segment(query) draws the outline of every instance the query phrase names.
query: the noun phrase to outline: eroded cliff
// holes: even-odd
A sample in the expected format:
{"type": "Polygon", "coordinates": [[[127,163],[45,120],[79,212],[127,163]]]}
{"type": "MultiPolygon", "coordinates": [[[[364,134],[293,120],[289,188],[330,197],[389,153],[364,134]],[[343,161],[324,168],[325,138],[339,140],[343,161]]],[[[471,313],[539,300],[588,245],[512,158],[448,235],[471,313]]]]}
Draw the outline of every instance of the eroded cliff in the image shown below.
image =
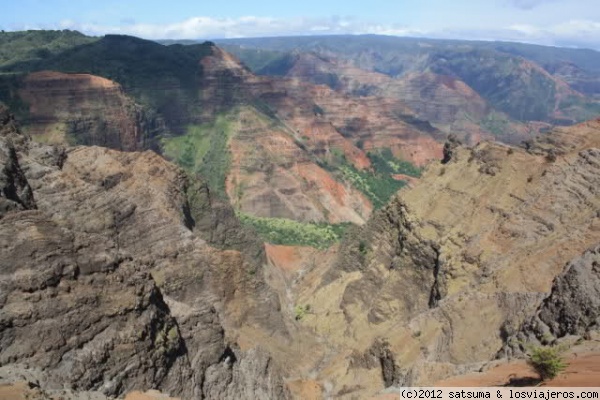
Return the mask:
{"type": "Polygon", "coordinates": [[[96,145],[129,151],[145,149],[145,141],[156,135],[159,122],[146,120],[143,108],[126,95],[120,85],[110,80],[97,76],[85,74],[66,74],[48,71],[30,73],[24,78],[19,94],[22,101],[28,105],[26,131],[38,141],[51,144],[96,145]]]}
{"type": "MultiPolygon", "coordinates": [[[[267,353],[255,346],[240,349],[236,332],[242,324],[286,338],[287,332],[278,312],[278,299],[263,281],[263,253],[259,247],[247,258],[218,239],[222,234],[198,231],[211,228],[212,212],[221,215],[220,225],[236,224],[233,213],[224,213],[209,203],[192,207],[188,201],[190,182],[182,171],[153,152],[125,153],[98,147],[61,148],[33,143],[14,128],[12,118],[2,108],[2,148],[12,149],[13,157],[3,159],[4,173],[21,188],[16,199],[10,191],[2,190],[3,201],[17,203],[16,207],[7,207],[0,220],[0,303],[0,365],[18,368],[37,368],[43,371],[41,384],[49,388],[70,387],[77,390],[96,390],[108,395],[117,395],[132,390],[157,388],[182,398],[285,398],[287,394],[277,365],[267,353]],[[22,200],[29,191],[33,193],[35,203],[22,200]],[[213,246],[202,237],[214,242],[219,248],[213,246]]],[[[230,246],[254,247],[253,239],[244,239],[242,231],[241,239],[230,246]]]]}
{"type": "Polygon", "coordinates": [[[591,279],[594,251],[582,254],[600,241],[600,221],[598,217],[600,177],[600,121],[593,121],[570,128],[559,129],[531,144],[528,151],[493,143],[483,143],[472,148],[457,147],[448,163],[430,165],[421,180],[411,190],[404,190],[386,207],[376,213],[362,230],[357,232],[342,245],[336,260],[330,268],[307,264],[295,283],[297,290],[294,302],[309,310],[302,317],[301,326],[317,335],[333,350],[319,368],[320,381],[327,394],[351,397],[366,395],[390,385],[425,385],[481,366],[495,358],[508,339],[537,313],[549,332],[558,337],[567,334],[581,334],[597,328],[596,283],[591,279]],[[554,279],[578,256],[584,259],[574,263],[552,289],[554,279]],[[575,295],[572,288],[583,279],[586,290],[575,295]]]}

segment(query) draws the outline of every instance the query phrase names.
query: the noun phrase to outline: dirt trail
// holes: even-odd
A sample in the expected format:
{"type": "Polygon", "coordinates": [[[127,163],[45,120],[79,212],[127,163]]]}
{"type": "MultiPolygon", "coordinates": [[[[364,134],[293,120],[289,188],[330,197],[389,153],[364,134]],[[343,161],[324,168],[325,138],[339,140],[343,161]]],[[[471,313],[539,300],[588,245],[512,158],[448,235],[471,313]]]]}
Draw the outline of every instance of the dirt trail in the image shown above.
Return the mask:
{"type": "MultiPolygon", "coordinates": [[[[484,372],[450,378],[436,383],[436,386],[465,387],[502,386],[510,382],[518,380],[523,381],[530,379],[533,381],[538,377],[535,372],[523,359],[500,365],[484,372]]],[[[564,372],[554,379],[541,384],[541,386],[560,387],[594,387],[600,385],[600,352],[596,352],[580,354],[576,352],[567,358],[568,367],[564,372]]]]}

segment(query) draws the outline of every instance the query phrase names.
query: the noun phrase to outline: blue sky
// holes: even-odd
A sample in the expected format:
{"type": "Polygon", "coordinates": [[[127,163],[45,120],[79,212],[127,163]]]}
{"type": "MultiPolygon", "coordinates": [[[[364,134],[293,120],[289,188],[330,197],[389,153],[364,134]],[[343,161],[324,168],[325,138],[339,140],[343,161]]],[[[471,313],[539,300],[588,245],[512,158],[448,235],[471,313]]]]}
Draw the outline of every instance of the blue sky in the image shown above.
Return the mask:
{"type": "Polygon", "coordinates": [[[123,33],[151,39],[167,38],[176,39],[207,39],[214,38],[319,34],[361,33],[490,40],[510,40],[553,45],[585,47],[600,49],[600,0],[382,0],[340,1],[308,0],[292,1],[278,0],[256,1],[220,0],[203,1],[199,0],[166,1],[150,0],[77,0],[0,0],[0,29],[9,30],[34,29],[76,29],[88,34],[123,33]]]}

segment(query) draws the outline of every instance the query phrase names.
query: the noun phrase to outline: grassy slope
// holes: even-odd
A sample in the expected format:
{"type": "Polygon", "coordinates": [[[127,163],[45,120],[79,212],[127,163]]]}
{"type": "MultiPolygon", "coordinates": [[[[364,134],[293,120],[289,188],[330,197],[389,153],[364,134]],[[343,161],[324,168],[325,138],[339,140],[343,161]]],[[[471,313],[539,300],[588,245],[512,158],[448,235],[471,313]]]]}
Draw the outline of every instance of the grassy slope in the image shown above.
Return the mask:
{"type": "Polygon", "coordinates": [[[189,173],[194,174],[200,174],[207,182],[210,188],[221,196],[226,197],[225,180],[229,171],[231,157],[228,148],[228,141],[233,133],[231,127],[232,119],[236,117],[235,113],[219,115],[213,123],[198,125],[189,125],[185,135],[163,139],[163,150],[165,155],[174,161],[189,173]]]}
{"type": "Polygon", "coordinates": [[[6,32],[0,33],[0,71],[3,73],[28,71],[34,69],[55,56],[67,50],[75,47],[92,43],[98,40],[98,38],[86,36],[78,32],[66,30],[62,31],[39,31],[6,32]]]}
{"type": "MultiPolygon", "coordinates": [[[[373,170],[366,170],[360,171],[348,162],[340,151],[333,149],[331,155],[326,158],[320,158],[313,154],[316,163],[330,172],[340,181],[345,181],[368,197],[376,209],[384,206],[397,191],[404,187],[406,183],[393,178],[392,174],[405,174],[416,177],[420,176],[421,170],[409,162],[396,159],[388,148],[371,152],[367,154],[373,163],[373,170]]],[[[278,218],[261,218],[240,214],[243,222],[252,226],[265,240],[275,244],[300,245],[323,248],[340,239],[350,224],[324,224],[304,223],[278,218]]],[[[262,112],[270,116],[269,110],[265,111],[259,107],[255,107],[262,112]]]]}
{"type": "Polygon", "coordinates": [[[309,246],[322,249],[328,247],[342,238],[346,230],[352,224],[346,223],[342,224],[304,223],[282,218],[265,218],[257,217],[242,213],[238,213],[238,216],[245,225],[250,226],[255,229],[260,236],[266,241],[273,244],[309,246]]]}
{"type": "Polygon", "coordinates": [[[367,196],[371,201],[375,209],[383,207],[393,195],[397,193],[406,183],[393,178],[392,175],[397,174],[404,174],[416,177],[420,176],[421,170],[409,162],[395,158],[389,149],[376,149],[367,154],[372,163],[373,170],[359,170],[349,163],[347,161],[343,155],[334,153],[330,159],[323,161],[321,165],[339,178],[348,182],[357,189],[367,196]]]}
{"type": "MultiPolygon", "coordinates": [[[[238,114],[235,110],[229,113],[219,115],[213,123],[198,125],[188,125],[184,135],[162,139],[162,143],[165,155],[192,174],[200,174],[208,183],[211,190],[223,198],[227,196],[225,189],[225,180],[229,172],[231,156],[228,147],[228,140],[236,134],[233,127],[238,114]]],[[[400,173],[418,177],[421,170],[408,162],[396,159],[388,149],[368,153],[374,165],[374,171],[359,171],[345,161],[341,154],[334,155],[328,162],[317,160],[339,179],[346,181],[369,197],[376,208],[382,207],[406,183],[393,179],[391,175],[400,173]]],[[[304,223],[281,218],[261,218],[238,212],[238,216],[243,224],[253,227],[265,241],[275,244],[310,246],[320,248],[327,247],[341,238],[349,224],[304,223]]],[[[256,108],[257,115],[261,118],[270,118],[256,108]]]]}

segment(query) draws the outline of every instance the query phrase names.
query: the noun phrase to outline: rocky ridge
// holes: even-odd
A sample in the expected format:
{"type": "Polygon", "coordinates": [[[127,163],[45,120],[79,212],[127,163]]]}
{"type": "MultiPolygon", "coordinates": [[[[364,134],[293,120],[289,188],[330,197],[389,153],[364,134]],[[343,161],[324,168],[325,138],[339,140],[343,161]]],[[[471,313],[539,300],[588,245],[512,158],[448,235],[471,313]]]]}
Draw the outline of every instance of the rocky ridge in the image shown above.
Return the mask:
{"type": "MultiPolygon", "coordinates": [[[[152,152],[126,153],[95,147],[61,148],[33,143],[16,130],[7,110],[2,109],[2,148],[13,148],[17,158],[3,159],[5,175],[17,182],[25,178],[36,203],[20,202],[18,207],[9,207],[0,220],[1,311],[0,316],[0,364],[43,369],[42,385],[51,389],[67,387],[77,390],[95,390],[107,395],[117,395],[136,389],[157,389],[182,398],[285,398],[287,393],[276,365],[267,353],[255,347],[242,351],[237,345],[236,330],[241,324],[275,332],[285,337],[286,329],[276,311],[279,302],[263,282],[261,256],[248,261],[237,251],[214,248],[194,230],[192,208],[198,220],[207,207],[190,207],[188,200],[189,181],[182,171],[152,152]]],[[[10,192],[2,191],[4,201],[17,202],[10,192]]]]}
{"type": "Polygon", "coordinates": [[[373,96],[400,100],[413,111],[406,112],[405,118],[423,124],[424,129],[428,122],[445,133],[458,135],[464,142],[472,145],[484,139],[490,139],[495,137],[499,140],[515,144],[529,137],[534,127],[511,120],[508,116],[495,110],[475,91],[468,85],[457,77],[452,75],[437,74],[430,71],[408,73],[402,76],[394,77],[379,72],[358,68],[351,62],[339,59],[332,55],[327,56],[316,53],[293,52],[289,59],[285,69],[271,71],[268,66],[257,72],[268,75],[273,74],[329,86],[334,90],[356,97],[373,96]]]}
{"type": "Polygon", "coordinates": [[[380,148],[390,148],[397,157],[422,165],[441,155],[441,144],[436,140],[442,136],[432,127],[424,130],[398,116],[413,114],[403,103],[396,100],[372,97],[361,99],[352,99],[324,86],[316,86],[293,79],[271,78],[256,76],[243,67],[230,55],[215,47],[212,54],[201,60],[205,76],[203,91],[206,102],[204,112],[212,115],[227,112],[235,105],[239,105],[230,116],[233,128],[229,142],[232,158],[231,168],[227,180],[227,192],[233,204],[244,212],[263,217],[284,217],[303,221],[363,223],[369,216],[374,205],[351,185],[332,174],[322,163],[335,163],[336,154],[358,170],[371,169],[371,163],[365,152],[380,148]]]}
{"type": "Polygon", "coordinates": [[[562,339],[574,336],[589,338],[591,331],[600,331],[600,304],[599,300],[600,286],[600,249],[597,245],[570,261],[563,272],[555,278],[550,294],[545,298],[532,317],[521,326],[518,332],[506,332],[508,337],[506,347],[501,355],[505,352],[519,354],[527,350],[525,346],[554,344],[562,339]]]}
{"type": "Polygon", "coordinates": [[[98,145],[128,151],[140,150],[146,148],[145,141],[156,135],[159,129],[158,122],[147,121],[142,107],[125,94],[121,86],[110,80],[97,76],[85,74],[66,74],[48,71],[42,71],[27,75],[19,91],[20,97],[28,106],[27,132],[38,140],[52,144],[65,144],[98,145]]]}

